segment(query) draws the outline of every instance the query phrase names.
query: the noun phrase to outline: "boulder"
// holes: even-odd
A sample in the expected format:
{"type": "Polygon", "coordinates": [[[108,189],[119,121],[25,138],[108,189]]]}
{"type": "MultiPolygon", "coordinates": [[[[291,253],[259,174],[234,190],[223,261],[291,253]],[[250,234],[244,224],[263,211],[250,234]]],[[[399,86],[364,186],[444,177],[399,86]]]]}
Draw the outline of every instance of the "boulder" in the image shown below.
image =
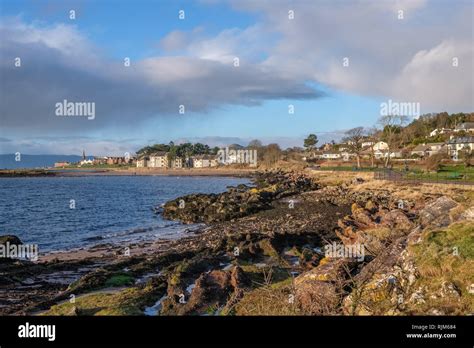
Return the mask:
{"type": "Polygon", "coordinates": [[[364,179],[360,177],[357,177],[352,180],[352,184],[356,185],[364,183],[365,181],[364,179]]]}
{"type": "MultiPolygon", "coordinates": [[[[0,249],[5,249],[5,247],[13,245],[20,245],[24,244],[22,242],[17,236],[13,235],[3,235],[1,236],[0,237],[0,245],[4,246],[4,247],[0,249]]],[[[5,257],[3,257],[7,255],[0,255],[0,262],[5,263],[10,263],[14,261],[14,259],[13,258],[5,257]]]]}
{"type": "Polygon", "coordinates": [[[414,225],[402,210],[396,209],[390,211],[383,215],[382,215],[380,223],[383,226],[391,228],[395,228],[401,230],[408,231],[412,229],[414,225]]]}
{"type": "Polygon", "coordinates": [[[443,227],[447,226],[452,222],[449,214],[450,210],[458,206],[458,203],[448,197],[444,196],[437,199],[429,204],[423,209],[419,213],[421,225],[422,228],[431,227],[443,227]]]}
{"type": "Polygon", "coordinates": [[[0,244],[3,245],[7,244],[8,243],[11,245],[20,245],[24,244],[22,242],[17,236],[13,235],[4,235],[0,236],[0,244]]]}
{"type": "Polygon", "coordinates": [[[351,205],[352,216],[353,220],[355,220],[358,226],[362,228],[372,227],[375,224],[373,219],[369,210],[366,209],[361,207],[356,203],[355,203],[351,205]]]}
{"type": "Polygon", "coordinates": [[[241,289],[249,287],[251,285],[251,281],[250,280],[245,274],[241,267],[237,266],[235,266],[232,270],[230,283],[231,281],[231,286],[235,289],[241,289]]]}
{"type": "Polygon", "coordinates": [[[343,259],[336,259],[324,258],[320,263],[320,265],[309,271],[302,274],[295,278],[295,286],[308,282],[315,281],[337,281],[345,278],[351,263],[347,260],[343,259]]]}
{"type": "Polygon", "coordinates": [[[221,270],[213,270],[212,272],[201,274],[195,283],[188,301],[184,304],[179,305],[176,307],[178,315],[195,314],[204,314],[211,308],[217,308],[224,305],[233,289],[231,282],[231,276],[230,272],[221,270]]]}

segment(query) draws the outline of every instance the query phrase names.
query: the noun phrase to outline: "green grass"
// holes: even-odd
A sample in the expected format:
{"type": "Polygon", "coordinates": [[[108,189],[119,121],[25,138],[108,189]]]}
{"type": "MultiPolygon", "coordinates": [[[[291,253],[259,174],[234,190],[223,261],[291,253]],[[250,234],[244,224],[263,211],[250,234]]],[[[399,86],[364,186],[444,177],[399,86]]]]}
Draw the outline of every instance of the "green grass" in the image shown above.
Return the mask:
{"type": "Polygon", "coordinates": [[[305,314],[294,303],[289,301],[290,295],[294,294],[291,279],[287,279],[272,284],[263,286],[245,293],[243,297],[236,305],[232,313],[239,316],[269,315],[274,316],[301,315],[305,314]]]}
{"type": "Polygon", "coordinates": [[[105,287],[120,287],[134,284],[134,278],[128,275],[124,275],[120,274],[119,275],[115,275],[108,279],[105,283],[105,287]]]}
{"type": "Polygon", "coordinates": [[[88,315],[103,316],[112,315],[116,316],[137,315],[143,315],[143,308],[151,303],[155,300],[150,289],[141,290],[134,288],[129,288],[122,291],[113,293],[102,292],[80,296],[76,298],[74,304],[68,301],[57,305],[53,305],[50,309],[41,315],[60,315],[58,316],[72,315],[74,308],[76,308],[80,315],[88,315]]]}
{"type": "Polygon", "coordinates": [[[357,172],[355,171],[362,172],[360,171],[367,172],[371,172],[379,170],[381,170],[381,168],[367,167],[358,168],[355,166],[322,166],[317,170],[328,171],[351,171],[357,172]]]}
{"type": "MultiPolygon", "coordinates": [[[[474,182],[474,167],[465,168],[461,165],[456,166],[446,166],[437,172],[430,172],[418,167],[410,167],[409,172],[405,172],[403,167],[394,168],[394,170],[403,175],[405,179],[412,180],[441,181],[451,181],[474,182]]],[[[368,167],[358,168],[350,166],[331,166],[329,167],[321,167],[317,170],[326,171],[334,171],[357,172],[368,172],[383,171],[385,168],[374,168],[368,167]]]]}
{"type": "Polygon", "coordinates": [[[455,284],[462,294],[460,298],[448,296],[431,299],[424,304],[422,311],[428,311],[429,308],[441,308],[446,314],[464,315],[472,313],[474,309],[474,296],[467,291],[474,280],[474,223],[470,221],[463,221],[465,222],[455,223],[443,229],[425,232],[421,243],[410,246],[410,249],[413,253],[418,270],[419,276],[415,284],[415,288],[422,286],[426,289],[428,296],[432,294],[436,295],[444,282],[449,282],[455,284]]]}
{"type": "Polygon", "coordinates": [[[441,169],[437,172],[455,172],[470,173],[474,173],[474,166],[468,167],[467,167],[464,165],[441,165],[441,169]]]}
{"type": "Polygon", "coordinates": [[[411,172],[407,173],[405,178],[411,180],[416,180],[439,181],[453,181],[470,182],[474,182],[474,172],[460,172],[452,171],[430,172],[423,172],[411,172]]]}

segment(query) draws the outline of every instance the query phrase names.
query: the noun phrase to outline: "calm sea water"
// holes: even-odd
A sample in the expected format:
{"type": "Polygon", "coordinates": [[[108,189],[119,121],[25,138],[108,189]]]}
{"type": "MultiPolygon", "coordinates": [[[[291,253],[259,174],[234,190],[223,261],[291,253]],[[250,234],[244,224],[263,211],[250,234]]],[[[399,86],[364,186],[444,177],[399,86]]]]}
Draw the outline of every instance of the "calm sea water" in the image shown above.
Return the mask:
{"type": "Polygon", "coordinates": [[[225,191],[227,186],[249,183],[249,179],[217,177],[111,176],[105,177],[91,176],[87,177],[76,177],[0,178],[0,235],[9,234],[17,235],[24,243],[38,244],[40,252],[68,249],[109,242],[136,241],[151,240],[159,238],[178,238],[184,234],[184,230],[189,227],[176,222],[163,220],[160,215],[155,214],[153,208],[179,196],[192,193],[216,193],[225,191]],[[72,199],[75,204],[75,209],[70,209],[72,199]]]}

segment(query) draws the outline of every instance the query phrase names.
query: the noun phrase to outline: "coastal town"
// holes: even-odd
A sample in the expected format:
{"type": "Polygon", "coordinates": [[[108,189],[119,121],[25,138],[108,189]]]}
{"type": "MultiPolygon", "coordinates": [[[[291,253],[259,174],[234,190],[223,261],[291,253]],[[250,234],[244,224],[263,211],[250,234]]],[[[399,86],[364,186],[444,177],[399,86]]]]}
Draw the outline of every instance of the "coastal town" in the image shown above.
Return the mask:
{"type": "Polygon", "coordinates": [[[328,143],[324,145],[316,151],[312,152],[310,156],[317,159],[349,161],[358,155],[362,158],[367,159],[384,159],[389,156],[392,159],[398,160],[419,161],[438,154],[445,154],[447,159],[458,161],[466,155],[471,153],[474,149],[474,122],[467,122],[461,124],[454,129],[448,129],[444,128],[431,130],[429,137],[423,142],[417,145],[411,144],[405,147],[395,148],[391,149],[386,141],[375,141],[369,137],[365,137],[360,140],[360,152],[354,151],[353,148],[357,148],[358,144],[351,140],[337,144],[338,143],[328,143]],[[447,140],[434,142],[430,142],[429,139],[441,135],[447,140]]]}
{"type": "Polygon", "coordinates": [[[247,164],[252,165],[251,159],[256,157],[256,153],[253,158],[252,155],[256,149],[247,149],[238,145],[231,145],[231,148],[228,147],[217,151],[218,153],[201,154],[184,157],[172,156],[170,152],[164,151],[158,151],[140,155],[110,156],[94,157],[88,158],[83,150],[82,159],[78,162],[74,163],[68,162],[56,162],[54,168],[79,167],[119,166],[126,166],[140,168],[179,169],[184,168],[209,168],[232,164],[247,164]]]}
{"type": "Polygon", "coordinates": [[[288,161],[325,166],[342,166],[353,165],[359,168],[363,166],[372,168],[405,165],[423,166],[430,159],[436,162],[465,163],[469,165],[474,151],[474,115],[468,113],[466,117],[469,121],[459,123],[453,128],[440,127],[425,130],[426,136],[408,136],[402,133],[410,127],[400,127],[392,137],[383,130],[371,134],[362,127],[355,128],[345,132],[340,142],[333,141],[317,146],[318,140],[316,135],[310,134],[305,140],[303,147],[294,147],[283,150],[276,144],[263,145],[260,140],[253,140],[246,146],[231,144],[223,148],[211,148],[207,145],[186,143],[177,145],[173,144],[157,144],[139,149],[136,154],[126,153],[122,156],[101,156],[87,157],[84,150],[81,160],[77,162],[56,162],[54,168],[75,168],[126,167],[138,170],[155,169],[185,169],[216,168],[226,166],[255,167],[260,166],[269,167],[279,162],[288,161]]]}

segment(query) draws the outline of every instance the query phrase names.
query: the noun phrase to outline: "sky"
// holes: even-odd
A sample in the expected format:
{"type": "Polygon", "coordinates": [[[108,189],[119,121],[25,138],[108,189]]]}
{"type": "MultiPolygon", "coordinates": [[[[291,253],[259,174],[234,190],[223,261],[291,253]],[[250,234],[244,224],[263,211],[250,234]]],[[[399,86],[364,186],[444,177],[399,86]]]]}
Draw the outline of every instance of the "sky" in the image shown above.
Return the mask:
{"type": "Polygon", "coordinates": [[[244,144],[256,138],[266,143],[278,142],[282,147],[299,146],[309,133],[317,133],[321,143],[340,139],[348,129],[359,126],[374,127],[381,114],[381,102],[418,103],[422,114],[433,112],[473,112],[474,6],[472,0],[251,0],[4,0],[0,0],[0,153],[51,154],[77,154],[122,155],[153,143],[200,141],[215,147],[235,143],[244,144]],[[56,104],[64,101],[94,103],[95,117],[57,116],[56,104]]]}

